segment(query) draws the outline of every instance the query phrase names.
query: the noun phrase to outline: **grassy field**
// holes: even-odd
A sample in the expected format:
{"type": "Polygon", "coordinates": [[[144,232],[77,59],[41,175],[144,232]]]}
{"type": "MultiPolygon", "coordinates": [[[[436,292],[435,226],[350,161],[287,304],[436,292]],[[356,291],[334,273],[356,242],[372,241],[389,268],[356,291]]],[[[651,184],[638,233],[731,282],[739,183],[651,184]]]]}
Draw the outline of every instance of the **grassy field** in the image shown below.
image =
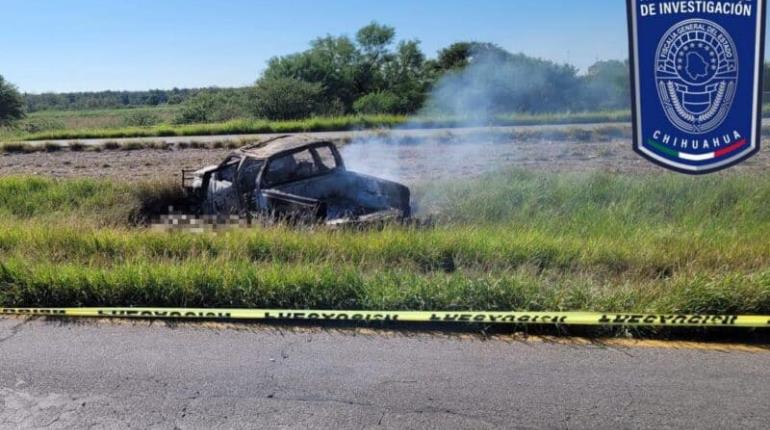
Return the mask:
{"type": "MultiPolygon", "coordinates": [[[[259,140],[259,138],[245,136],[235,139],[228,139],[224,138],[210,141],[202,141],[191,136],[189,141],[165,142],[149,139],[151,138],[123,141],[108,141],[98,144],[86,144],[77,140],[64,143],[45,141],[0,142],[0,154],[69,151],[74,152],[116,150],[127,151],[145,149],[165,150],[176,149],[215,149],[224,148],[233,149],[259,140]]],[[[524,142],[541,140],[554,141],[589,142],[606,142],[614,139],[631,137],[631,126],[623,124],[608,124],[601,126],[586,128],[575,126],[552,130],[544,128],[507,131],[502,131],[492,134],[494,139],[524,142]]],[[[349,142],[350,138],[335,139],[338,145],[343,145],[349,142]]],[[[413,144],[414,140],[407,136],[400,141],[406,144],[413,144]]],[[[481,131],[478,135],[484,138],[490,138],[490,133],[481,131]]]]}
{"type": "Polygon", "coordinates": [[[171,184],[147,184],[135,190],[117,183],[88,180],[55,181],[37,178],[0,178],[0,304],[8,306],[116,305],[265,307],[398,310],[602,310],[609,311],[770,313],[770,181],[770,176],[723,175],[697,179],[678,175],[628,176],[592,173],[542,174],[511,171],[472,182],[418,186],[414,191],[421,215],[432,214],[436,221],[433,227],[394,226],[362,231],[310,228],[266,227],[199,234],[159,231],[140,227],[147,211],[178,194],[171,184]]]}
{"type": "Polygon", "coordinates": [[[30,125],[43,129],[91,129],[118,128],[144,121],[145,123],[154,122],[170,124],[179,110],[179,106],[158,106],[152,107],[117,109],[73,110],[53,111],[42,111],[29,114],[26,120],[30,125]]]}
{"type": "MultiPolygon", "coordinates": [[[[32,113],[15,128],[0,128],[0,142],[32,140],[179,136],[296,132],[321,131],[339,131],[372,128],[390,128],[398,126],[420,128],[454,127],[468,125],[498,125],[502,126],[558,124],[579,124],[605,122],[630,122],[630,113],[626,111],[610,111],[543,114],[515,114],[499,115],[482,123],[469,118],[433,117],[410,117],[402,115],[385,115],[322,117],[290,121],[272,121],[252,119],[239,119],[225,122],[200,124],[175,125],[173,121],[180,106],[160,106],[143,108],[72,111],[45,111],[32,113]]],[[[770,105],[764,105],[765,115],[770,115],[770,105]]]]}
{"type": "Polygon", "coordinates": [[[163,124],[171,124],[179,108],[178,106],[160,106],[154,107],[123,109],[71,110],[55,111],[44,111],[31,113],[13,129],[7,128],[0,128],[0,140],[19,140],[40,133],[46,133],[63,132],[69,130],[85,130],[125,128],[131,126],[143,126],[163,124]]]}
{"type": "Polygon", "coordinates": [[[335,131],[400,126],[418,128],[454,127],[468,124],[483,125],[523,125],[560,124],[629,121],[629,112],[618,112],[574,113],[531,115],[527,114],[502,115],[481,124],[469,118],[445,118],[409,117],[402,115],[385,115],[322,117],[291,121],[273,121],[250,119],[243,119],[217,123],[178,125],[172,123],[178,107],[146,108],[81,111],[50,111],[33,113],[15,129],[0,129],[0,141],[103,138],[183,136],[266,133],[321,131],[335,131]]]}
{"type": "MultiPolygon", "coordinates": [[[[180,106],[159,106],[157,107],[68,111],[44,111],[32,113],[15,128],[0,128],[0,142],[35,140],[183,136],[265,133],[323,131],[339,131],[372,128],[389,128],[398,126],[420,128],[454,127],[468,125],[498,125],[502,126],[558,124],[579,124],[605,122],[630,122],[630,111],[608,111],[541,114],[516,114],[498,115],[482,123],[469,118],[433,117],[410,117],[402,115],[385,115],[322,117],[290,121],[272,121],[253,119],[240,119],[224,122],[200,124],[174,124],[174,119],[179,110],[180,106]]],[[[763,110],[766,117],[770,115],[770,105],[765,105],[763,110]]]]}

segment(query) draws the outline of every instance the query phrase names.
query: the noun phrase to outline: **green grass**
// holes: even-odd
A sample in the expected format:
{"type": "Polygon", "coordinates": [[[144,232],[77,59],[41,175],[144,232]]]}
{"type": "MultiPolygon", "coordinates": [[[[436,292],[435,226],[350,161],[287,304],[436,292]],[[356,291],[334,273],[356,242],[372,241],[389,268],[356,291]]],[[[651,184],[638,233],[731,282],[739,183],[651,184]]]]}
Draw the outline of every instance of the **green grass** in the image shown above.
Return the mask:
{"type": "Polygon", "coordinates": [[[160,123],[171,123],[179,108],[178,106],[159,106],[138,108],[116,109],[72,110],[34,112],[29,114],[26,118],[17,123],[14,128],[0,127],[0,141],[23,140],[32,135],[40,133],[48,133],[65,132],[69,130],[81,130],[112,129],[126,127],[138,116],[153,118],[160,123]]]}
{"type": "MultiPolygon", "coordinates": [[[[256,137],[241,137],[236,139],[228,138],[206,142],[193,140],[187,141],[180,141],[173,143],[147,139],[121,141],[108,141],[98,144],[85,144],[79,141],[71,141],[65,144],[41,141],[35,142],[18,142],[0,143],[0,153],[16,153],[51,152],[67,149],[74,152],[85,151],[116,150],[145,150],[149,149],[166,150],[174,148],[181,149],[232,149],[259,141],[256,137]]],[[[631,132],[631,127],[623,124],[608,124],[603,126],[584,128],[578,125],[560,129],[540,128],[509,131],[484,129],[477,133],[478,138],[505,141],[530,141],[535,140],[589,142],[601,142],[619,138],[630,138],[631,132]]],[[[450,132],[433,136],[448,142],[456,137],[450,132]]],[[[414,143],[416,138],[409,136],[403,136],[397,139],[404,143],[414,143]]],[[[350,138],[335,139],[338,145],[343,145],[350,142],[350,138]]]]}
{"type": "Polygon", "coordinates": [[[178,106],[159,106],[157,107],[149,107],[118,109],[69,110],[36,112],[29,114],[25,121],[29,128],[46,128],[44,127],[67,129],[91,129],[124,127],[131,118],[137,115],[146,114],[157,117],[162,122],[171,123],[179,108],[178,106]]]}
{"type": "Polygon", "coordinates": [[[353,309],[599,310],[609,311],[770,313],[770,205],[770,176],[721,175],[695,179],[678,175],[624,176],[605,174],[539,174],[511,171],[474,182],[418,186],[414,191],[421,214],[433,214],[437,221],[434,227],[391,226],[361,231],[313,228],[260,227],[199,234],[158,231],[136,225],[179,193],[172,184],[146,184],[138,189],[108,181],[25,178],[0,178],[0,304],[13,306],[112,305],[269,307],[353,309]]]}
{"type": "MultiPolygon", "coordinates": [[[[172,124],[180,106],[159,106],[127,109],[104,109],[73,111],[45,111],[32,113],[15,128],[0,128],[0,141],[106,138],[181,136],[322,131],[337,131],[384,127],[389,128],[399,126],[417,128],[455,127],[469,124],[511,126],[519,125],[578,124],[605,122],[630,122],[630,114],[628,110],[612,111],[535,114],[517,113],[497,116],[481,124],[471,118],[431,117],[410,117],[399,115],[351,116],[313,118],[291,121],[272,121],[249,119],[242,119],[218,123],[182,125],[172,124]],[[138,117],[151,118],[158,124],[151,126],[129,126],[138,117]]],[[[764,116],[770,115],[770,105],[763,105],[764,116]]]]}
{"type": "Polygon", "coordinates": [[[523,114],[501,115],[482,123],[470,118],[436,117],[411,117],[400,115],[383,115],[323,117],[289,121],[273,121],[250,119],[242,119],[219,123],[180,125],[171,124],[175,108],[143,108],[88,111],[58,111],[33,113],[18,129],[0,131],[0,140],[45,140],[68,139],[146,137],[185,136],[323,131],[337,131],[400,126],[411,128],[426,128],[455,127],[467,125],[516,125],[573,124],[626,121],[630,119],[628,112],[617,111],[582,113],[544,114],[539,115],[523,114]],[[125,122],[137,112],[157,116],[160,121],[160,125],[141,127],[126,127],[125,122]]]}

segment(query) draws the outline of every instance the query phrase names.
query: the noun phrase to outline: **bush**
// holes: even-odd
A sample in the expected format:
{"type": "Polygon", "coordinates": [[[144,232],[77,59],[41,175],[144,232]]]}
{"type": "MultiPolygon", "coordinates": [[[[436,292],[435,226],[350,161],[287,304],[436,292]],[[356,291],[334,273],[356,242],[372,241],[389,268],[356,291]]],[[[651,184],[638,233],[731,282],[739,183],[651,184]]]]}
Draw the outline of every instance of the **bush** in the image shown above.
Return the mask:
{"type": "Polygon", "coordinates": [[[0,125],[7,124],[24,117],[25,116],[23,99],[16,87],[8,82],[0,75],[0,125]]]}
{"type": "Polygon", "coordinates": [[[177,115],[174,122],[178,124],[204,123],[210,121],[210,113],[213,109],[215,103],[214,99],[210,94],[202,93],[188,100],[177,115]]]}
{"type": "Polygon", "coordinates": [[[127,114],[123,119],[123,124],[126,126],[151,126],[159,124],[161,120],[159,116],[151,112],[145,111],[135,111],[127,114]]]}
{"type": "Polygon", "coordinates": [[[347,112],[344,102],[338,98],[331,98],[331,99],[324,97],[322,101],[318,103],[314,110],[314,114],[323,117],[338,117],[345,116],[347,112]]]}
{"type": "Polygon", "coordinates": [[[254,112],[259,117],[275,120],[286,120],[306,118],[312,115],[320,104],[323,88],[320,83],[311,83],[292,78],[278,78],[274,79],[260,79],[254,89],[254,112]]]}
{"type": "Polygon", "coordinates": [[[178,124],[205,123],[226,121],[239,118],[244,118],[249,116],[249,108],[248,95],[246,91],[240,89],[236,90],[223,90],[205,91],[200,93],[186,101],[177,115],[174,122],[178,124]]]}
{"type": "Polygon", "coordinates": [[[589,67],[586,75],[581,78],[580,96],[576,107],[587,110],[627,109],[630,105],[630,94],[629,67],[627,62],[614,61],[600,61],[589,67]]]}
{"type": "Polygon", "coordinates": [[[48,131],[61,130],[66,129],[66,124],[60,120],[52,118],[29,118],[23,121],[19,125],[22,130],[28,133],[35,133],[48,131]]]}
{"type": "Polygon", "coordinates": [[[355,112],[359,114],[394,114],[399,112],[400,108],[400,100],[395,94],[385,91],[366,94],[354,102],[353,108],[355,112]]]}

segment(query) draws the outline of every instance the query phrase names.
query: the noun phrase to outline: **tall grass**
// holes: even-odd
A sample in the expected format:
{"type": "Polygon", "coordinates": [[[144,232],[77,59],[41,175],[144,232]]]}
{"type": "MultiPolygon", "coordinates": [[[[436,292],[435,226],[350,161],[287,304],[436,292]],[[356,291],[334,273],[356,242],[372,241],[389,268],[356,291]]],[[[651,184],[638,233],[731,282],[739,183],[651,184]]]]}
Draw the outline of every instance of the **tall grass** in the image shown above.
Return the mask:
{"type": "MultiPolygon", "coordinates": [[[[127,113],[123,110],[115,114],[116,122],[119,118],[119,123],[103,123],[93,120],[89,123],[70,121],[66,124],[81,124],[76,126],[68,125],[38,131],[26,132],[20,131],[0,137],[19,140],[43,140],[64,139],[185,136],[294,132],[327,131],[338,131],[401,126],[409,128],[432,128],[455,127],[470,125],[501,125],[582,124],[586,123],[628,121],[630,117],[628,112],[619,111],[549,114],[516,114],[500,115],[481,122],[474,118],[444,117],[410,117],[402,115],[364,115],[332,117],[320,117],[287,121],[272,121],[253,119],[241,119],[218,123],[174,125],[167,122],[156,126],[138,127],[125,127],[127,113]]],[[[136,114],[151,115],[152,110],[140,111],[131,110],[136,114]]],[[[55,119],[66,118],[66,114],[56,115],[46,113],[55,119]]]]}
{"type": "MultiPolygon", "coordinates": [[[[560,124],[578,124],[608,122],[630,122],[629,110],[589,112],[576,112],[537,114],[516,113],[498,115],[481,122],[475,118],[463,118],[387,115],[353,116],[313,118],[293,121],[274,121],[242,119],[219,123],[184,125],[173,125],[173,119],[178,110],[178,105],[127,109],[100,109],[80,111],[45,111],[32,113],[16,128],[0,128],[0,141],[97,138],[153,137],[236,134],[283,132],[335,131],[380,127],[391,127],[400,126],[416,128],[456,127],[466,125],[498,125],[502,126],[560,124]],[[146,126],[129,126],[133,124],[146,126]]],[[[770,115],[770,105],[765,105],[763,111],[764,116],[770,115]]]]}
{"type": "Polygon", "coordinates": [[[51,228],[51,234],[63,225],[71,223],[81,226],[130,226],[146,221],[151,214],[158,213],[168,205],[179,205],[185,201],[180,185],[170,181],[151,182],[128,185],[116,182],[85,179],[73,179],[61,181],[38,177],[5,177],[0,179],[0,219],[5,219],[8,223],[23,222],[14,226],[14,230],[24,231],[26,222],[44,221],[47,228],[51,228]]]}
{"type": "Polygon", "coordinates": [[[590,309],[598,311],[629,311],[715,313],[732,312],[763,313],[770,307],[770,272],[764,271],[748,276],[737,273],[689,276],[677,275],[667,279],[641,281],[633,283],[615,283],[598,280],[584,274],[561,278],[519,270],[496,272],[421,273],[397,268],[362,271],[353,266],[327,263],[301,264],[250,263],[242,261],[213,263],[209,260],[189,260],[173,263],[167,262],[129,261],[113,267],[67,263],[35,262],[12,258],[0,263],[0,283],[3,287],[2,303],[13,306],[116,306],[137,305],[156,306],[245,307],[317,309],[454,310],[559,310],[590,309]]]}
{"type": "Polygon", "coordinates": [[[770,195],[770,176],[724,175],[702,178],[668,175],[631,177],[608,174],[540,174],[512,171],[468,183],[433,184],[415,187],[420,214],[433,213],[437,221],[433,227],[395,226],[362,231],[276,226],[197,234],[157,231],[136,226],[136,213],[151,212],[149,202],[163,202],[177,195],[172,185],[146,185],[139,189],[106,181],[0,178],[0,303],[11,305],[265,306],[270,307],[408,309],[541,309],[676,312],[735,312],[770,313],[770,211],[766,204],[770,195]]]}

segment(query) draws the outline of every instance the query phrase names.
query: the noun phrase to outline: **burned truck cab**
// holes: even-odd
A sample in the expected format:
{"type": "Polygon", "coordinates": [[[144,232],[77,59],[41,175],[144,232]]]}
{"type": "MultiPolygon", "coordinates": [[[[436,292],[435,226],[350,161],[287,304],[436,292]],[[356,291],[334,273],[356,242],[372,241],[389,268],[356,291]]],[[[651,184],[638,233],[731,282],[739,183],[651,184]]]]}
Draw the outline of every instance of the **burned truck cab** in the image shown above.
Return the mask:
{"type": "Polygon", "coordinates": [[[202,214],[223,214],[254,215],[281,218],[316,220],[332,224],[394,218],[402,219],[411,216],[409,189],[402,184],[353,172],[347,170],[338,149],[332,142],[300,136],[281,136],[256,145],[247,146],[234,151],[219,164],[194,171],[187,190],[198,200],[202,214]]]}

